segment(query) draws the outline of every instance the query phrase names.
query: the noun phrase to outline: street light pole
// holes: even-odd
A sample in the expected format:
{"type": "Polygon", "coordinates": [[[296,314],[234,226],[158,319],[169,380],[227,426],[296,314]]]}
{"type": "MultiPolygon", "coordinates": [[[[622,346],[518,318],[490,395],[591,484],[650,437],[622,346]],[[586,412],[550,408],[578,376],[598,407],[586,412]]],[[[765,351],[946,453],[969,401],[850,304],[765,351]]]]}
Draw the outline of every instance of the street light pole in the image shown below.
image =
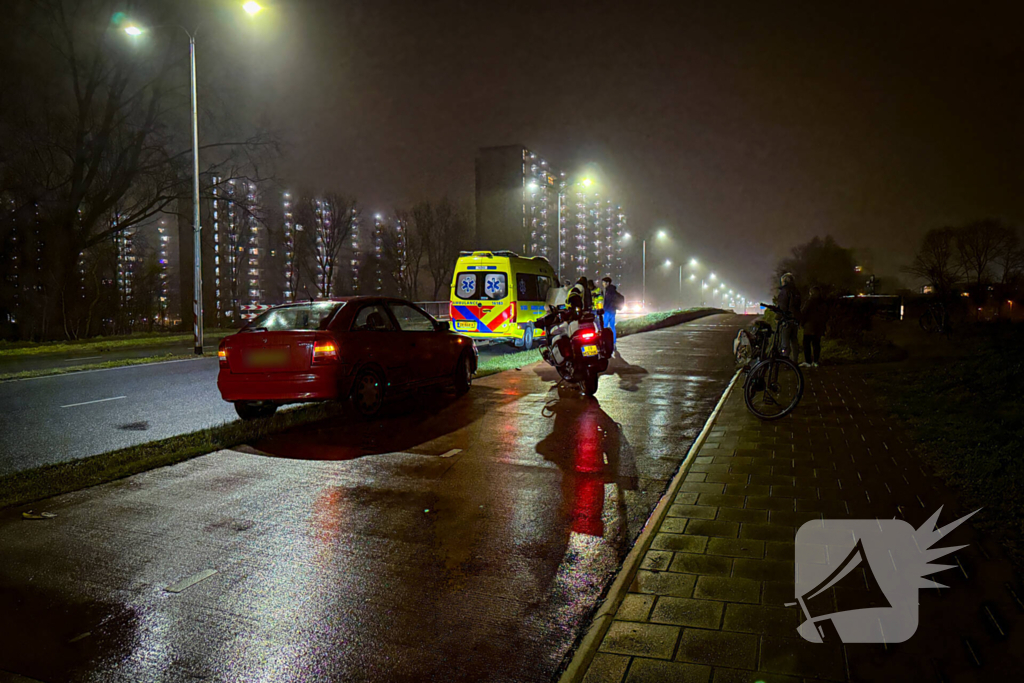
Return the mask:
{"type": "Polygon", "coordinates": [[[680,306],[682,306],[684,297],[683,296],[683,267],[681,264],[679,267],[679,286],[680,306]]]}
{"type": "Polygon", "coordinates": [[[191,90],[192,137],[193,155],[193,219],[194,241],[194,298],[193,302],[194,318],[194,354],[203,355],[203,318],[201,250],[200,192],[197,93],[196,76],[195,45],[194,35],[188,31],[190,46],[191,90]]]}
{"type": "MultiPolygon", "coordinates": [[[[198,29],[191,31],[180,25],[165,25],[164,27],[176,26],[184,31],[189,39],[190,67],[190,78],[193,172],[193,227],[194,239],[193,243],[194,277],[193,307],[194,319],[194,354],[203,355],[203,322],[201,232],[200,186],[198,124],[197,85],[195,47],[195,33],[198,29]]],[[[254,15],[263,9],[256,0],[249,0],[242,5],[247,14],[254,15]]],[[[140,27],[130,24],[124,27],[125,32],[133,37],[141,35],[143,31],[140,27]]]]}
{"type": "Polygon", "coordinates": [[[646,309],[646,238],[642,242],[642,305],[645,311],[646,309]]]}

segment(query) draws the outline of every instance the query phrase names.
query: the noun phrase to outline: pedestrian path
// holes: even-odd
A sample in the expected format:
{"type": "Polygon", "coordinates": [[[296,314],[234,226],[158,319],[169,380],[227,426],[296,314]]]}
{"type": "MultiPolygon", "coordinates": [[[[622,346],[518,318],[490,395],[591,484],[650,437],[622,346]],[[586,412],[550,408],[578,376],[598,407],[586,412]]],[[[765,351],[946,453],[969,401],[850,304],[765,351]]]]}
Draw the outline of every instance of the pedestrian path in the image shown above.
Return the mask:
{"type": "MultiPolygon", "coordinates": [[[[965,514],[949,490],[922,465],[905,433],[879,404],[863,377],[847,368],[820,368],[806,372],[807,385],[801,405],[792,415],[776,422],[761,422],[746,411],[739,381],[724,403],[664,517],[654,521],[656,533],[609,626],[581,679],[587,683],[803,681],[940,681],[1019,680],[1024,666],[1024,593],[998,543],[965,524],[938,544],[967,546],[937,562],[954,567],[930,577],[950,588],[919,590],[920,624],[916,634],[904,643],[830,645],[802,640],[796,630],[804,615],[794,604],[794,538],[800,525],[819,518],[904,519],[917,529],[941,506],[940,526],[965,514]]],[[[828,589],[836,612],[860,598],[855,581],[828,589]]]]}

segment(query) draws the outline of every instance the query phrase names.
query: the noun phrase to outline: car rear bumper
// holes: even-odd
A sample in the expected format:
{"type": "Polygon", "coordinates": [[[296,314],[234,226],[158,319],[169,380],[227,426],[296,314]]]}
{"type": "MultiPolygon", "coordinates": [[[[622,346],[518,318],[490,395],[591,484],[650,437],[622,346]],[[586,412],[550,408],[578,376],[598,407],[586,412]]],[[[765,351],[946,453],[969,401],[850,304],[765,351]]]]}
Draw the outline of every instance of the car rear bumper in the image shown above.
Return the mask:
{"type": "Polygon", "coordinates": [[[218,388],[223,399],[231,402],[240,400],[293,402],[323,400],[329,400],[348,395],[351,379],[343,366],[317,368],[317,370],[293,373],[233,373],[227,369],[221,369],[218,376],[218,388]]]}

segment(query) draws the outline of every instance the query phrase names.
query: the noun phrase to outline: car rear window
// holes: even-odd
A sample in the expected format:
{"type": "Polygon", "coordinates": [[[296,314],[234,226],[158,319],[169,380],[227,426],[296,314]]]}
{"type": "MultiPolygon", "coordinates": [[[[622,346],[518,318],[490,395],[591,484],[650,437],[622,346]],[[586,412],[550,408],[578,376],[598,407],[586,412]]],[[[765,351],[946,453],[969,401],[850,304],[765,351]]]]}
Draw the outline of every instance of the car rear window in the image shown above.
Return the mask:
{"type": "Polygon", "coordinates": [[[283,331],[296,330],[318,330],[323,328],[336,311],[342,307],[345,303],[333,302],[312,302],[307,304],[293,305],[270,310],[253,319],[244,329],[249,330],[283,331]]]}
{"type": "Polygon", "coordinates": [[[504,299],[508,293],[507,274],[499,272],[461,272],[456,275],[455,297],[462,300],[493,300],[504,299]]]}

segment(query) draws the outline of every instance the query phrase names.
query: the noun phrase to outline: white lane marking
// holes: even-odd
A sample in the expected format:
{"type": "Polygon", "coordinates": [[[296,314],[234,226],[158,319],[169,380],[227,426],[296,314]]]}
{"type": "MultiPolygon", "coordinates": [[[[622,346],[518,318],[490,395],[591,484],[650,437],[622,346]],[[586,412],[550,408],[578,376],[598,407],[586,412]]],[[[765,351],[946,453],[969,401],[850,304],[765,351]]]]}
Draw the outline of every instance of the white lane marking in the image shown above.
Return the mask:
{"type": "Polygon", "coordinates": [[[92,404],[122,399],[126,398],[126,396],[117,396],[119,397],[114,397],[72,404],[61,406],[61,408],[66,408],[75,407],[92,404]]]}
{"type": "Polygon", "coordinates": [[[70,363],[101,358],[103,356],[93,356],[89,357],[81,357],[69,359],[64,361],[64,363],[70,363]]]}
{"type": "Polygon", "coordinates": [[[199,572],[165,588],[164,591],[171,593],[179,593],[196,584],[211,577],[217,573],[217,570],[208,569],[199,572]]]}
{"type": "Polygon", "coordinates": [[[460,453],[463,449],[452,449],[438,457],[444,458],[448,458],[460,453]]]}
{"type": "Polygon", "coordinates": [[[198,360],[208,360],[215,359],[215,356],[204,356],[199,357],[180,359],[113,367],[79,371],[26,378],[17,378],[4,380],[0,380],[0,383],[32,381],[59,378],[68,378],[90,373],[112,371],[117,370],[136,369],[171,363],[190,362],[198,360]]]}

